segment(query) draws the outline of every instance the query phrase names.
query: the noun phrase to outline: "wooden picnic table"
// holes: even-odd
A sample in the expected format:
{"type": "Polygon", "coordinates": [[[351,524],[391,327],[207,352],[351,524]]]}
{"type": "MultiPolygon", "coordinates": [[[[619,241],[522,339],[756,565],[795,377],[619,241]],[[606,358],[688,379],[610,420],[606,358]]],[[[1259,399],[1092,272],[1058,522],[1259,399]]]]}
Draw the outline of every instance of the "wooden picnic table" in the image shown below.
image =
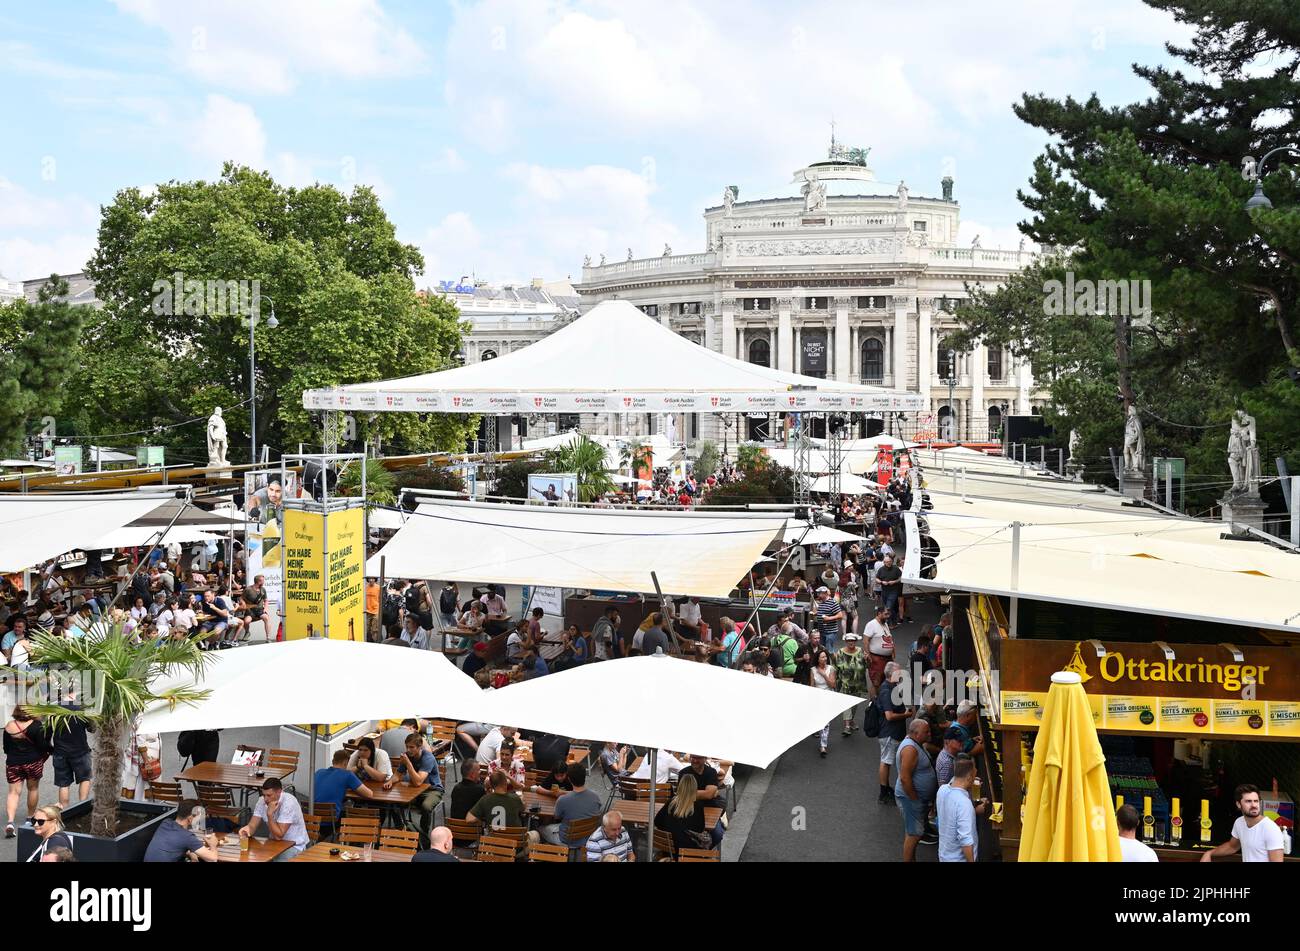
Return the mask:
{"type": "Polygon", "coordinates": [[[270,778],[283,779],[295,772],[293,768],[258,766],[258,770],[263,774],[249,777],[247,765],[223,764],[212,762],[206,762],[192,765],[183,772],[174,776],[176,781],[188,781],[197,785],[201,783],[236,788],[241,791],[241,807],[246,805],[249,793],[261,789],[266,779],[270,778]]]}
{"type": "MultiPolygon", "coordinates": [[[[360,848],[341,847],[327,842],[313,845],[289,861],[291,862],[340,863],[349,864],[342,857],[342,851],[361,852],[360,848]],[[336,849],[340,854],[330,854],[336,849]]],[[[413,859],[413,854],[376,848],[372,852],[371,862],[409,863],[413,859]]],[[[360,863],[361,859],[351,860],[360,863]]]]}
{"type": "MultiPolygon", "coordinates": [[[[650,804],[648,799],[629,800],[625,799],[615,799],[609,811],[616,811],[620,813],[625,824],[644,827],[651,825],[650,804]]],[[[724,811],[721,807],[706,806],[704,810],[705,818],[705,830],[711,830],[716,826],[724,811]]],[[[656,811],[663,807],[664,802],[657,798],[655,804],[656,811]]]]}
{"type": "Polygon", "coordinates": [[[372,791],[373,797],[369,799],[357,795],[355,790],[348,790],[347,798],[363,805],[373,805],[379,807],[383,813],[385,824],[393,828],[400,828],[404,827],[403,812],[431,785],[427,783],[416,786],[403,782],[395,782],[391,789],[385,790],[383,781],[366,779],[362,783],[372,791]]]}
{"type": "Polygon", "coordinates": [[[218,849],[218,863],[260,862],[270,862],[294,846],[291,841],[251,837],[248,852],[241,852],[240,848],[239,837],[235,835],[227,835],[218,849]]]}

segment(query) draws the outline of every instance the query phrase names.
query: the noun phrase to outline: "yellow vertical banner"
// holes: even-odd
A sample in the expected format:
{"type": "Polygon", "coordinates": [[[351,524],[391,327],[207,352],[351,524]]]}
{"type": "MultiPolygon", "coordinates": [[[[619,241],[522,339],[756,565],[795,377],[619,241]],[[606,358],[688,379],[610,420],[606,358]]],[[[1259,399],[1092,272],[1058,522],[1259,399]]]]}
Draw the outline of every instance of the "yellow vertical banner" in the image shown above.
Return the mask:
{"type": "Polygon", "coordinates": [[[324,634],[325,614],[325,517],[322,513],[291,509],[285,509],[282,544],[284,556],[283,586],[285,607],[285,640],[301,639],[324,634]]]}
{"type": "Polygon", "coordinates": [[[328,553],[328,631],[330,639],[365,641],[364,588],[365,538],[365,516],[362,507],[330,512],[327,519],[328,553]]]}

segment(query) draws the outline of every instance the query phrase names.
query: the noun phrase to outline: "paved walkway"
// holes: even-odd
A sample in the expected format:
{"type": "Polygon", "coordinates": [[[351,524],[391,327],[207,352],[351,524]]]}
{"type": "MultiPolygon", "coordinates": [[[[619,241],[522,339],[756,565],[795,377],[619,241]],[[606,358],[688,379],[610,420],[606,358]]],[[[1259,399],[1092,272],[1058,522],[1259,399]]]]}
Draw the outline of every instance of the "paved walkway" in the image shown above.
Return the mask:
{"type": "MultiPolygon", "coordinates": [[[[849,737],[842,737],[840,721],[832,726],[828,758],[821,759],[815,734],[785,753],[771,771],[765,795],[753,819],[739,860],[747,862],[879,861],[900,862],[902,857],[903,826],[901,813],[895,804],[878,804],[879,742],[858,732],[849,737]]],[[[896,657],[905,661],[920,630],[936,622],[942,610],[934,600],[914,603],[911,612],[918,623],[906,624],[896,631],[896,657]]],[[[918,845],[918,862],[937,862],[935,846],[918,845]]],[[[861,703],[854,712],[860,725],[864,708],[861,703]]]]}

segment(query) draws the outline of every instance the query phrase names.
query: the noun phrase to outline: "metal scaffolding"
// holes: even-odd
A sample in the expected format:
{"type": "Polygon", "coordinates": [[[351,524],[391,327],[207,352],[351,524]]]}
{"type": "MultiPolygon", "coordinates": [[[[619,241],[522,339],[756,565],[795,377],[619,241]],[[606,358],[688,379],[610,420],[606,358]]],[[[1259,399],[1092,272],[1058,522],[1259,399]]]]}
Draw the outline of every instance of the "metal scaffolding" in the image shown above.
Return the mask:
{"type": "Polygon", "coordinates": [[[812,447],[807,435],[807,413],[794,413],[793,418],[793,427],[792,434],[794,454],[793,481],[793,500],[796,505],[809,503],[809,491],[812,447]]]}
{"type": "Polygon", "coordinates": [[[827,443],[826,460],[829,471],[830,492],[834,504],[838,504],[842,493],[842,470],[844,458],[843,443],[843,434],[848,422],[834,414],[826,414],[826,431],[827,443]]]}
{"type": "Polygon", "coordinates": [[[484,417],[485,448],[482,458],[482,468],[484,480],[490,494],[494,491],[495,471],[497,461],[498,437],[498,421],[496,415],[490,414],[484,417]]]}

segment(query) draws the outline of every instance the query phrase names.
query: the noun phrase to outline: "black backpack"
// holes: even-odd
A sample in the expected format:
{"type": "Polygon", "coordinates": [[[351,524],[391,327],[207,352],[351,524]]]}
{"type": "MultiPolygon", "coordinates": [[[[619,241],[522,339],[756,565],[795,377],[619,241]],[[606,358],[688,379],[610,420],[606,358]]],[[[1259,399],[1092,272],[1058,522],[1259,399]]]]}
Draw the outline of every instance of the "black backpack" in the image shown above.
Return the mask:
{"type": "Polygon", "coordinates": [[[884,722],[884,717],[880,707],[880,694],[867,708],[864,717],[863,734],[868,737],[879,738],[884,722]]]}
{"type": "Polygon", "coordinates": [[[178,734],[176,743],[177,753],[184,759],[188,759],[193,755],[196,744],[196,735],[194,731],[182,731],[178,734]]]}
{"type": "Polygon", "coordinates": [[[439,600],[439,605],[441,613],[448,615],[452,615],[456,613],[457,606],[456,601],[456,593],[453,589],[447,588],[441,592],[439,600]]]}
{"type": "Polygon", "coordinates": [[[391,592],[385,596],[382,615],[383,623],[387,627],[397,624],[400,618],[400,612],[403,602],[402,596],[391,592]]]}

